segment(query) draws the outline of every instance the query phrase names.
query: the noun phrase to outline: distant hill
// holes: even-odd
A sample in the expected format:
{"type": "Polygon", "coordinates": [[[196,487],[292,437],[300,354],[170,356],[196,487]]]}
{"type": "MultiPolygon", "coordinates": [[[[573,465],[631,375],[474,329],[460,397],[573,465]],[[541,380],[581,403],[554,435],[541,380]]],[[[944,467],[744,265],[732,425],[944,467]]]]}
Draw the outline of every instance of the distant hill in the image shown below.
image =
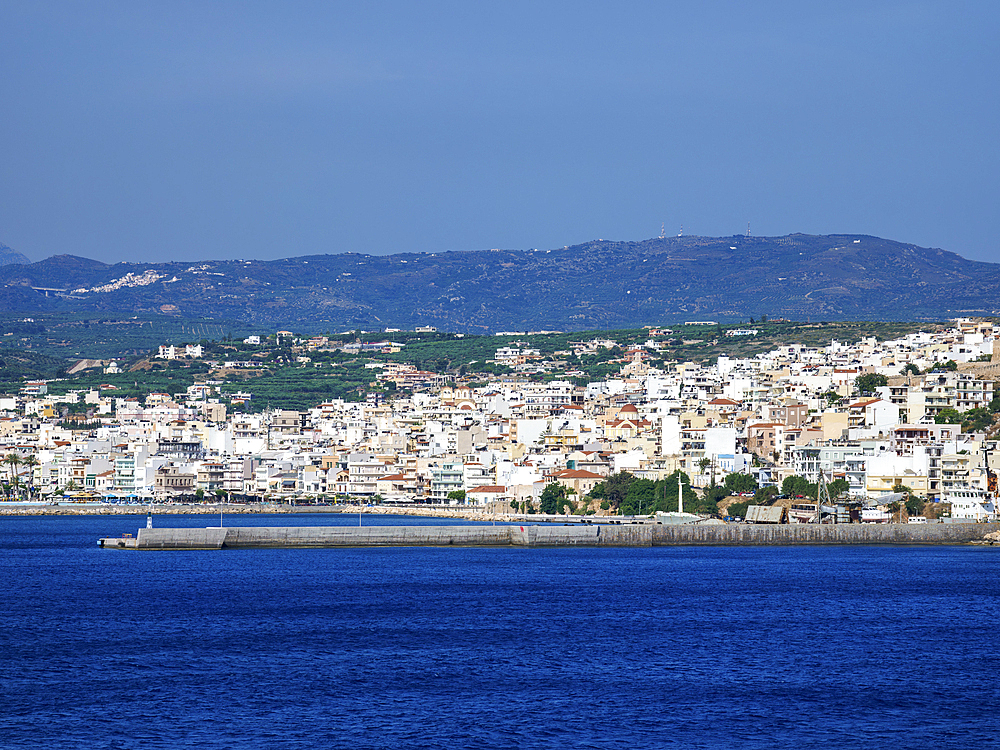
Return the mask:
{"type": "Polygon", "coordinates": [[[27,257],[2,243],[0,243],[0,266],[11,264],[27,264],[31,262],[27,257]]]}
{"type": "Polygon", "coordinates": [[[954,253],[862,235],[794,235],[782,237],[672,237],[633,242],[598,241],[552,250],[498,250],[376,256],[354,254],[314,255],[275,261],[207,261],[195,263],[108,264],[68,255],[55,256],[36,264],[0,266],[0,311],[65,310],[174,314],[185,317],[227,318],[258,324],[295,326],[300,330],[432,326],[457,331],[608,329],[703,319],[733,322],[763,315],[801,320],[935,320],[962,315],[1000,315],[1000,265],[967,260],[954,253]]]}

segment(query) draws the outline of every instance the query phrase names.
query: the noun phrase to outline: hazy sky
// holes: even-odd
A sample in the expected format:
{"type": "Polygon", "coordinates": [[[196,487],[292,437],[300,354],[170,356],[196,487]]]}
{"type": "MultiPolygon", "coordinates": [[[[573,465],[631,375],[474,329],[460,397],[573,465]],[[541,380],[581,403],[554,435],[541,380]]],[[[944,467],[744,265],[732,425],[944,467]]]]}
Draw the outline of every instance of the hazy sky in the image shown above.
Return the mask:
{"type": "Polygon", "coordinates": [[[955,251],[972,258],[1000,262],[1000,54],[1000,4],[992,0],[820,2],[780,1],[622,2],[240,2],[0,0],[0,240],[34,260],[66,252],[106,261],[265,258],[350,251],[376,254],[487,248],[552,248],[593,239],[640,240],[666,232],[708,235],[752,234],[865,233],[955,251]]]}

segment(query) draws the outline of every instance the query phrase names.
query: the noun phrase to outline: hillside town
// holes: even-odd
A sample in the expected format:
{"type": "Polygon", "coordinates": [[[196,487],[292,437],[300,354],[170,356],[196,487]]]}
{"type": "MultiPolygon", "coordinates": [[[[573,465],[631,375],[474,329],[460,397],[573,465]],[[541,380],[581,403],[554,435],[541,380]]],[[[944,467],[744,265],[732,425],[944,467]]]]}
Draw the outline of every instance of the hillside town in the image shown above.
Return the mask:
{"type": "MultiPolygon", "coordinates": [[[[650,364],[670,330],[650,327],[648,341],[621,352],[614,375],[586,384],[532,377],[553,369],[537,351],[509,336],[498,338],[494,362],[505,365],[505,375],[440,375],[402,363],[371,362],[372,379],[393,387],[360,401],[330,400],[303,411],[239,409],[254,398],[250,382],[242,399],[221,400],[218,380],[205,379],[182,394],[151,393],[143,399],[117,397],[113,388],[92,388],[51,396],[44,381],[29,382],[19,393],[0,397],[0,445],[5,499],[42,502],[143,503],[216,499],[294,503],[419,503],[510,514],[538,512],[547,487],[556,486],[571,502],[559,510],[607,516],[620,510],[596,489],[620,473],[656,482],[679,476],[701,495],[717,487],[742,485],[744,506],[755,492],[770,505],[786,500],[775,520],[823,520],[823,509],[797,514],[810,498],[781,496],[798,481],[834,488],[830,521],[847,522],[937,518],[972,521],[995,519],[994,414],[1000,410],[994,380],[1000,372],[1000,325],[964,317],[946,330],[881,341],[871,338],[813,348],[791,343],[743,360],[721,356],[713,363],[650,364]],[[70,424],[59,417],[65,404],[87,404],[92,415],[85,424],[70,424]]],[[[201,346],[160,347],[159,357],[201,357],[201,346]]],[[[576,352],[612,349],[614,341],[596,339],[573,343],[576,352]]],[[[397,345],[381,341],[355,347],[358,353],[397,345]]],[[[740,327],[727,335],[754,336],[753,328],[740,327]]],[[[321,345],[312,339],[297,341],[305,351],[321,345]]]]}

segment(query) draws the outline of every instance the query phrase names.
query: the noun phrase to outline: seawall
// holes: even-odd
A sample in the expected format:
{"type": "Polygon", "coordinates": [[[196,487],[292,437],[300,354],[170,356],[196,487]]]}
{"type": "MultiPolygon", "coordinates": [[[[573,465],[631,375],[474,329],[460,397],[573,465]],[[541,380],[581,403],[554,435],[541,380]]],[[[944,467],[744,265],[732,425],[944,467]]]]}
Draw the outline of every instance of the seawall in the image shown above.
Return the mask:
{"type": "Polygon", "coordinates": [[[267,548],[438,546],[505,546],[550,547],[576,546],[639,547],[657,546],[866,545],[880,544],[897,545],[960,544],[981,541],[988,533],[1000,531],[1000,524],[954,524],[751,525],[743,524],[719,525],[671,526],[648,524],[622,525],[561,525],[449,526],[281,527],[141,528],[136,537],[100,539],[99,544],[106,548],[153,550],[267,548]]]}

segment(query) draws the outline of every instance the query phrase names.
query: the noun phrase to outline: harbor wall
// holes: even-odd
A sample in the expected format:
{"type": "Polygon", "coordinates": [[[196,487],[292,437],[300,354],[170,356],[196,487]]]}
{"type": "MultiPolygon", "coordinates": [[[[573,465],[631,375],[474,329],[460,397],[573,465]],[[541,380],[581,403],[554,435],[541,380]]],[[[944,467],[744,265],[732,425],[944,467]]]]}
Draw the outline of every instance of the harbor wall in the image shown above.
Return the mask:
{"type": "Polygon", "coordinates": [[[675,526],[652,524],[593,525],[409,526],[329,527],[232,527],[140,529],[134,540],[103,539],[100,546],[111,548],[155,550],[202,549],[412,546],[509,546],[542,547],[585,546],[631,547],[703,545],[722,546],[962,544],[982,540],[988,533],[1000,531],[1000,524],[954,524],[755,525],[745,524],[675,526]]]}
{"type": "Polygon", "coordinates": [[[710,545],[763,546],[788,545],[957,544],[981,540],[989,533],[1000,530],[1000,524],[842,524],[820,525],[813,524],[755,525],[751,524],[703,525],[677,527],[665,526],[655,527],[653,544],[658,546],[673,545],[710,545]]]}
{"type": "Polygon", "coordinates": [[[227,533],[227,529],[216,527],[204,528],[142,528],[137,532],[135,549],[161,550],[180,549],[222,549],[227,533]]]}
{"type": "Polygon", "coordinates": [[[273,547],[285,548],[304,547],[430,546],[507,546],[511,544],[510,527],[502,526],[411,526],[325,527],[227,527],[223,546],[227,548],[250,548],[273,547]]]}

